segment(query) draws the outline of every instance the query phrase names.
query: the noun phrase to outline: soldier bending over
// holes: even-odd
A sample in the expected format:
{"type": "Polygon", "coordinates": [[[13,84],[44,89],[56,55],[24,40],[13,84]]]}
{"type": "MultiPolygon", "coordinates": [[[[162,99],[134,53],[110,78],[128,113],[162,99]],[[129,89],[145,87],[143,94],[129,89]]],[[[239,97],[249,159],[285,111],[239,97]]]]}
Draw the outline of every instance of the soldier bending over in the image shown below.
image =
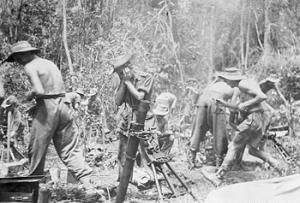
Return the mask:
{"type": "Polygon", "coordinates": [[[222,72],[217,74],[218,77],[216,81],[205,88],[202,95],[200,97],[197,104],[198,109],[197,110],[196,116],[193,122],[192,130],[192,134],[190,142],[189,161],[191,168],[195,167],[199,167],[196,162],[196,154],[199,150],[200,142],[204,142],[207,131],[211,131],[214,137],[214,146],[216,157],[216,165],[220,166],[227,151],[227,147],[226,122],[225,108],[217,104],[216,99],[221,99],[226,101],[232,97],[234,91],[232,87],[236,86],[240,80],[244,78],[238,71],[236,68],[229,68],[222,72]]]}
{"type": "Polygon", "coordinates": [[[238,130],[232,141],[229,145],[228,151],[224,160],[221,166],[216,174],[218,178],[222,178],[227,171],[228,171],[235,161],[237,161],[241,155],[244,151],[245,147],[248,146],[250,154],[259,158],[268,163],[272,166],[276,168],[278,167],[278,162],[269,154],[265,152],[258,149],[260,141],[262,140],[265,131],[269,124],[272,115],[270,106],[265,102],[267,96],[261,91],[259,84],[255,80],[251,79],[244,79],[240,81],[232,99],[232,104],[238,103],[239,98],[240,96],[241,103],[238,104],[238,109],[240,109],[238,121],[236,128],[238,130]]]}
{"type": "Polygon", "coordinates": [[[31,135],[29,145],[29,153],[30,166],[29,171],[30,175],[42,175],[44,172],[45,158],[47,150],[51,140],[52,139],[57,152],[62,161],[81,183],[83,183],[87,190],[87,192],[96,193],[93,187],[90,183],[90,179],[92,171],[91,169],[85,161],[81,150],[78,145],[77,129],[73,121],[72,112],[73,110],[70,103],[66,102],[64,83],[60,72],[58,68],[52,61],[40,58],[36,54],[40,50],[34,47],[33,47],[26,41],[20,41],[12,45],[11,54],[6,60],[8,62],[16,62],[24,66],[25,71],[29,78],[33,88],[27,95],[27,100],[29,101],[35,99],[36,103],[36,107],[31,130],[31,135]]]}

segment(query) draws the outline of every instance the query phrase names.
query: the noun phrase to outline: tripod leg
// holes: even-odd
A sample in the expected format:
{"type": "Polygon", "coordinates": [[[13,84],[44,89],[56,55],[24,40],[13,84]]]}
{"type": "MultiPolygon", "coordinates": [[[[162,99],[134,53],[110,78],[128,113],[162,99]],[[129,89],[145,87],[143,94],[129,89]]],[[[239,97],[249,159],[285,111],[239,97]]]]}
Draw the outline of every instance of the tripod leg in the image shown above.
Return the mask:
{"type": "Polygon", "coordinates": [[[10,147],[11,133],[11,118],[12,114],[11,111],[8,111],[7,122],[8,123],[7,126],[7,162],[10,162],[10,155],[11,151],[10,147]]]}
{"type": "Polygon", "coordinates": [[[162,165],[158,165],[159,168],[163,174],[164,177],[171,191],[176,197],[178,196],[176,191],[172,183],[171,183],[169,178],[165,170],[162,165]]]}
{"type": "Polygon", "coordinates": [[[159,197],[159,201],[163,199],[163,196],[162,195],[160,186],[158,180],[155,167],[153,163],[151,163],[151,167],[155,181],[158,192],[159,197]]]}
{"type": "Polygon", "coordinates": [[[175,176],[182,185],[186,190],[193,198],[194,200],[199,201],[190,189],[183,181],[178,175],[172,168],[169,164],[169,163],[166,162],[166,164],[169,169],[175,176]]]}

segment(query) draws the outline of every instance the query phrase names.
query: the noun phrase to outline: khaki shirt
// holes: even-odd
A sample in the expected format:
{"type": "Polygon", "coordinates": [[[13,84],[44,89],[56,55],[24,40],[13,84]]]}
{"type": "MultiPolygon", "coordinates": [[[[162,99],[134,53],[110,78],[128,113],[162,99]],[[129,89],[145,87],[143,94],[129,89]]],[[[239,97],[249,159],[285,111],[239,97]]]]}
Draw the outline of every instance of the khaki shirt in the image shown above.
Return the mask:
{"type": "MultiPolygon", "coordinates": [[[[133,85],[135,86],[138,91],[144,91],[145,93],[144,101],[145,100],[146,100],[150,101],[153,87],[154,80],[154,76],[153,76],[150,74],[140,72],[136,72],[135,75],[134,81],[132,81],[133,85]]],[[[140,101],[137,99],[126,89],[126,91],[124,95],[124,102],[128,104],[133,110],[136,110],[138,106],[140,101]]]]}

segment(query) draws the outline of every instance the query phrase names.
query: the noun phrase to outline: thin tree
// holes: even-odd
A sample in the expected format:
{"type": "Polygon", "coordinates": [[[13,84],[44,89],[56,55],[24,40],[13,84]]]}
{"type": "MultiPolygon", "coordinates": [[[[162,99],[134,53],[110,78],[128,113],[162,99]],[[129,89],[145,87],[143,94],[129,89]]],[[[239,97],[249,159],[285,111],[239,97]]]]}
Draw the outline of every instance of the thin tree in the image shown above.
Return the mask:
{"type": "Polygon", "coordinates": [[[62,31],[63,38],[63,42],[67,58],[69,67],[69,72],[70,70],[71,77],[73,77],[74,71],[71,58],[70,53],[68,46],[67,39],[67,22],[66,5],[66,0],[62,0],[63,8],[63,33],[62,31]]]}
{"type": "Polygon", "coordinates": [[[246,48],[245,52],[244,65],[243,72],[244,74],[247,69],[248,63],[249,48],[250,32],[250,28],[251,20],[250,22],[251,12],[251,1],[248,1],[247,4],[248,5],[247,10],[247,27],[246,44],[246,48]]]}
{"type": "Polygon", "coordinates": [[[241,0],[241,11],[240,28],[240,55],[241,59],[240,62],[240,66],[243,72],[244,72],[244,66],[245,62],[244,55],[244,16],[245,8],[245,4],[243,0],[241,0]]]}
{"type": "Polygon", "coordinates": [[[269,9],[272,1],[270,0],[264,0],[264,11],[265,19],[264,23],[265,28],[264,35],[264,48],[263,57],[262,59],[264,64],[267,64],[269,62],[271,53],[271,49],[270,38],[271,30],[269,16],[269,9]]]}
{"type": "Polygon", "coordinates": [[[214,59],[215,41],[215,23],[216,19],[215,18],[215,9],[216,11],[215,0],[211,6],[210,15],[210,34],[209,53],[210,63],[208,73],[208,82],[210,82],[212,78],[214,69],[214,59]]]}

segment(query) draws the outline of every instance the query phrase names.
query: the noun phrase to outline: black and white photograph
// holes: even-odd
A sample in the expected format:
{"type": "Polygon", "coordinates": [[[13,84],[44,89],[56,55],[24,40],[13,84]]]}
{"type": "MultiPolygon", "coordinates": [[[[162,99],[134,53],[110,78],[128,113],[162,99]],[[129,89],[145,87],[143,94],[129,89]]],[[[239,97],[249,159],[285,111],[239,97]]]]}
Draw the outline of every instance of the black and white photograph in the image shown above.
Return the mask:
{"type": "Polygon", "coordinates": [[[300,0],[0,0],[0,203],[300,203],[300,0]]]}

